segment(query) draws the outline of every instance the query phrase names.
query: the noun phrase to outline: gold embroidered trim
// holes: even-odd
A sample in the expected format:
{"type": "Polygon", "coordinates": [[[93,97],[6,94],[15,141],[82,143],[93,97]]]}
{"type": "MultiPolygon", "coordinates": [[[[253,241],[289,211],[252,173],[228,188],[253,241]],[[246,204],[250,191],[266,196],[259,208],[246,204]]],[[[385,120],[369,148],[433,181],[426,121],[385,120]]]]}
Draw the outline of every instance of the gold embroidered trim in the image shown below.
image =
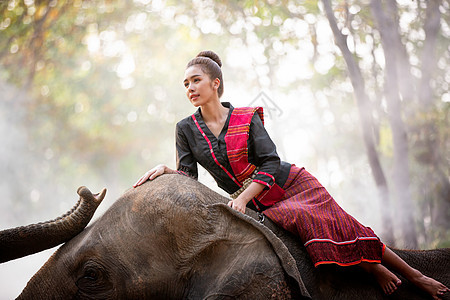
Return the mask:
{"type": "Polygon", "coordinates": [[[242,194],[248,186],[252,183],[254,178],[258,172],[258,169],[260,168],[256,168],[253,173],[252,176],[244,180],[243,185],[241,188],[232,194],[230,194],[230,196],[232,199],[236,199],[240,194],[242,194]]]}

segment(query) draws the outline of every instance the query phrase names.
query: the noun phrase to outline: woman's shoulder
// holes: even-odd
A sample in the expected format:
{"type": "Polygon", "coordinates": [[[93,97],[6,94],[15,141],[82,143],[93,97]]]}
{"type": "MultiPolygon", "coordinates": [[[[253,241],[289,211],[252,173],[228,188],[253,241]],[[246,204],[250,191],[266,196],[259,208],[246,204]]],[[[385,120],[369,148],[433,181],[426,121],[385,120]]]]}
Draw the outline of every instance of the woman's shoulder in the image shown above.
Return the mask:
{"type": "Polygon", "coordinates": [[[190,121],[191,119],[192,121],[192,115],[191,115],[189,116],[188,116],[184,118],[177,122],[177,126],[182,126],[189,123],[190,121]]]}
{"type": "Polygon", "coordinates": [[[192,116],[193,115],[190,115],[186,117],[177,122],[176,125],[177,128],[187,128],[191,127],[194,123],[192,116]]]}

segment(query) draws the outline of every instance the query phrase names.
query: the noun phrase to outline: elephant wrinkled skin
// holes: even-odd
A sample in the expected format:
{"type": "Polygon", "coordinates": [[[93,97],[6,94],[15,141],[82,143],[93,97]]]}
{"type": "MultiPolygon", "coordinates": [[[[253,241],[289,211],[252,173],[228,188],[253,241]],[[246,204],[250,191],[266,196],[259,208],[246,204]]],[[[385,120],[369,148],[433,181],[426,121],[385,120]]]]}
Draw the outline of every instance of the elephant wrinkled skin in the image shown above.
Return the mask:
{"type": "MultiPolygon", "coordinates": [[[[18,299],[248,299],[298,299],[302,298],[325,299],[382,299],[386,298],[374,280],[356,267],[343,268],[333,267],[314,268],[304,248],[296,238],[275,225],[267,217],[263,225],[256,221],[254,211],[244,215],[224,205],[228,200],[193,179],[180,175],[164,175],[137,188],[128,190],[98,219],[63,245],[31,279],[18,299]]],[[[449,286],[450,249],[439,250],[417,251],[393,250],[414,267],[449,286]]],[[[403,279],[403,283],[389,299],[427,299],[426,295],[403,279]]],[[[6,243],[0,231],[0,250],[6,243]]],[[[104,191],[101,196],[96,196],[92,199],[103,198],[104,191]]]]}

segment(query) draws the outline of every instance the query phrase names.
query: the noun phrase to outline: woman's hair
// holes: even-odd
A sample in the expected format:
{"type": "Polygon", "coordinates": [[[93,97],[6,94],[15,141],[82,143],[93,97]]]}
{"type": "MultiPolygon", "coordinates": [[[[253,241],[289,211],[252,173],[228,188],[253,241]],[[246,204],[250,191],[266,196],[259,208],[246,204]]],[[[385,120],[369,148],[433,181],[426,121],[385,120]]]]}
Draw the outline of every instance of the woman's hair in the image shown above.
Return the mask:
{"type": "Polygon", "coordinates": [[[222,73],[221,69],[222,63],[218,55],[212,51],[202,51],[194,58],[187,64],[186,69],[190,67],[195,65],[199,65],[199,66],[204,73],[208,74],[211,80],[218,78],[220,80],[220,84],[218,89],[218,93],[219,99],[222,95],[224,90],[224,86],[222,77],[222,73]]]}

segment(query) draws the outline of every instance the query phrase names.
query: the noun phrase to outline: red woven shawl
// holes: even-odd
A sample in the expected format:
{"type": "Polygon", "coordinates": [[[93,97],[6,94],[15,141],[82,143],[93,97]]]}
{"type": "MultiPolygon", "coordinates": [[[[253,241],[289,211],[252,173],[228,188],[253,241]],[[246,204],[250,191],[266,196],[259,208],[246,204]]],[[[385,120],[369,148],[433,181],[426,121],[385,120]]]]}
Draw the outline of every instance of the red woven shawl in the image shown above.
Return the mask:
{"type": "Polygon", "coordinates": [[[241,183],[252,175],[256,168],[253,164],[249,163],[248,158],[248,150],[247,143],[249,135],[250,126],[252,118],[255,112],[257,111],[264,125],[263,107],[241,107],[239,108],[234,108],[231,114],[227,133],[225,137],[228,158],[234,174],[239,182],[241,183]]]}

